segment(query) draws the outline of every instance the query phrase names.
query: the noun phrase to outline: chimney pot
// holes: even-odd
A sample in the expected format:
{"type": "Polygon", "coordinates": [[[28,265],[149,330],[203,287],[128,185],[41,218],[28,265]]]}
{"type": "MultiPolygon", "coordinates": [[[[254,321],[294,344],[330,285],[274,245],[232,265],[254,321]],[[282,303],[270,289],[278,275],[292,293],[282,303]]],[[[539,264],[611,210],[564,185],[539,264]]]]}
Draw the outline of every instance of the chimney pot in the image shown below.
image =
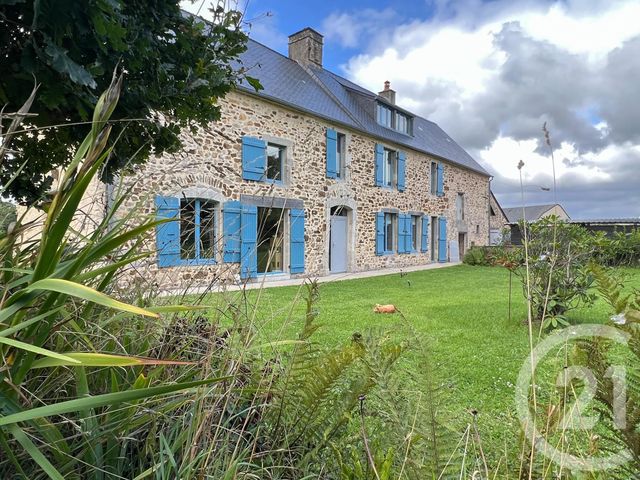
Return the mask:
{"type": "Polygon", "coordinates": [[[378,93],[378,95],[384,98],[390,103],[394,105],[395,105],[396,101],[396,92],[392,89],[390,87],[390,80],[389,82],[388,80],[384,82],[384,89],[378,93]]]}
{"type": "Polygon", "coordinates": [[[322,68],[323,46],[323,36],[309,27],[304,28],[304,29],[289,36],[288,53],[289,58],[305,66],[312,64],[322,68]]]}

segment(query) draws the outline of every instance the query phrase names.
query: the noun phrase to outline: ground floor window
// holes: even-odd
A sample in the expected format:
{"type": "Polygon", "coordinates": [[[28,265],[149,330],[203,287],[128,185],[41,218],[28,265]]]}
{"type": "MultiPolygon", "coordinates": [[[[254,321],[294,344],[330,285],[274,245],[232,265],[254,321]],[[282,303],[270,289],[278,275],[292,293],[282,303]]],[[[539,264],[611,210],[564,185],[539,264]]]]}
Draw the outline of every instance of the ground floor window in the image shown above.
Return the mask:
{"type": "Polygon", "coordinates": [[[180,258],[186,260],[214,259],[215,255],[215,240],[216,212],[217,206],[216,202],[202,199],[182,198],[180,202],[180,258]]]}
{"type": "Polygon", "coordinates": [[[385,253],[393,253],[395,250],[395,244],[397,228],[397,214],[393,213],[384,213],[384,249],[385,253]]]}
{"type": "Polygon", "coordinates": [[[411,215],[411,252],[417,252],[420,250],[421,232],[421,217],[416,215],[411,215]]]}
{"type": "Polygon", "coordinates": [[[438,243],[439,233],[439,224],[438,217],[432,217],[430,222],[431,226],[431,234],[430,232],[431,244],[430,246],[431,250],[431,260],[436,261],[438,257],[437,256],[438,243]]]}
{"type": "Polygon", "coordinates": [[[284,242],[286,221],[285,210],[280,208],[258,207],[257,212],[257,273],[275,273],[284,271],[284,242]]]}

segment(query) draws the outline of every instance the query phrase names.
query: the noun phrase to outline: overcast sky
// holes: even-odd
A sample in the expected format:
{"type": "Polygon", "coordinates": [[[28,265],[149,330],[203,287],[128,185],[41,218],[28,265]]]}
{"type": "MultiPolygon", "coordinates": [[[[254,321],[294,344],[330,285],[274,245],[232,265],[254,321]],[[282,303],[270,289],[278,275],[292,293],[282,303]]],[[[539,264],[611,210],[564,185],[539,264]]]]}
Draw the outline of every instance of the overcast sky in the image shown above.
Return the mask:
{"type": "MultiPolygon", "coordinates": [[[[423,1],[323,0],[252,0],[239,6],[246,10],[247,29],[253,38],[286,54],[287,35],[309,25],[325,35],[325,67],[375,92],[388,80],[397,92],[397,104],[438,123],[494,176],[493,189],[503,207],[520,205],[517,163],[522,158],[526,204],[553,203],[554,195],[539,188],[553,186],[551,153],[544,143],[541,126],[547,121],[555,156],[557,199],[573,218],[640,216],[640,0],[615,1],[587,0],[566,1],[500,0],[423,1]]],[[[200,0],[193,5],[183,2],[190,10],[199,9],[200,0]]]]}

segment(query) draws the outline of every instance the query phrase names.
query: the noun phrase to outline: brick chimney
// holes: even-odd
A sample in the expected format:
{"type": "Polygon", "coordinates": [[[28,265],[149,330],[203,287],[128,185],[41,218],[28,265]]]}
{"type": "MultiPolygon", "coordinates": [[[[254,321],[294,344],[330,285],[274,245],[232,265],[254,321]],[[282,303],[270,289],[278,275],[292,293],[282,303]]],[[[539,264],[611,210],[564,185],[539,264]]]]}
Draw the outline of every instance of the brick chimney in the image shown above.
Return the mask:
{"type": "Polygon", "coordinates": [[[390,103],[394,105],[395,105],[396,101],[396,92],[392,89],[390,87],[390,83],[388,80],[384,82],[384,87],[383,91],[381,91],[377,94],[384,98],[390,103]]]}
{"type": "Polygon", "coordinates": [[[308,26],[307,27],[302,30],[289,36],[288,54],[289,58],[305,66],[312,64],[322,68],[323,44],[323,36],[308,26]]]}

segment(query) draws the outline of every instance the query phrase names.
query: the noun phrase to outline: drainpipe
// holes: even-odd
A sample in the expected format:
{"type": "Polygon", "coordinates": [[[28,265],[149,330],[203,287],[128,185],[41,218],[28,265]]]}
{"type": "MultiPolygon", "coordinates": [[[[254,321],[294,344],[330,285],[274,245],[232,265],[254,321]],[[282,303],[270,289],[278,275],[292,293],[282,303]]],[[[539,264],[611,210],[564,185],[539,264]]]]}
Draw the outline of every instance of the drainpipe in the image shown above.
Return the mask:
{"type": "Polygon", "coordinates": [[[490,245],[491,237],[491,227],[490,223],[491,217],[491,207],[490,203],[491,199],[491,183],[494,177],[490,175],[489,180],[488,187],[488,191],[487,216],[488,222],[487,243],[488,247],[490,245]]]}

